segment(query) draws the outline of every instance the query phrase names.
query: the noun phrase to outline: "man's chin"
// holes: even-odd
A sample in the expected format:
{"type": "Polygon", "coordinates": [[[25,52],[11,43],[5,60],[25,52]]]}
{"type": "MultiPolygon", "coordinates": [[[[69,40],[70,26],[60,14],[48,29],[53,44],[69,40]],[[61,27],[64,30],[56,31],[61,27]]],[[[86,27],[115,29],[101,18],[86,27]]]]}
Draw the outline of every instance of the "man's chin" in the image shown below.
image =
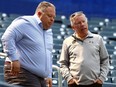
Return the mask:
{"type": "Polygon", "coordinates": [[[51,28],[45,28],[42,30],[47,30],[51,28]]]}

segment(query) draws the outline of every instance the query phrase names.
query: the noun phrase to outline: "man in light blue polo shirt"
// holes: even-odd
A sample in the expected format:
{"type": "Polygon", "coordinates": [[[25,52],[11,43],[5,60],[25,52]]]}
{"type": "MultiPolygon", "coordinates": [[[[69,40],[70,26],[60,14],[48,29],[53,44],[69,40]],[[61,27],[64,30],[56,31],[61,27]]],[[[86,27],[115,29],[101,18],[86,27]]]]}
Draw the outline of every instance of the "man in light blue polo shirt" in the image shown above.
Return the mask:
{"type": "Polygon", "coordinates": [[[55,8],[55,6],[51,3],[44,1],[40,3],[36,9],[35,14],[32,16],[23,16],[16,18],[6,30],[1,39],[2,40],[3,48],[4,52],[7,53],[8,57],[8,59],[6,59],[5,66],[5,79],[8,83],[12,84],[16,84],[25,87],[46,87],[45,78],[49,77],[47,80],[49,87],[52,87],[51,72],[52,74],[52,54],[53,42],[52,31],[50,28],[53,23],[54,23],[54,19],[56,15],[55,8]]]}

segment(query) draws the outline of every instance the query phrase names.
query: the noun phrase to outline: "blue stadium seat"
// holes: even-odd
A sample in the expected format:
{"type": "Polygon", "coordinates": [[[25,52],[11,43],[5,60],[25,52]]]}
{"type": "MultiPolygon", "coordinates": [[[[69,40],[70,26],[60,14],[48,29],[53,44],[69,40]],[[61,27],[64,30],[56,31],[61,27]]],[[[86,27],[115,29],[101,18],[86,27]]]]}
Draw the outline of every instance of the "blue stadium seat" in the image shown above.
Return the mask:
{"type": "Polygon", "coordinates": [[[111,77],[107,77],[107,78],[105,82],[111,83],[112,82],[112,78],[111,77]]]}
{"type": "MultiPolygon", "coordinates": [[[[4,79],[4,73],[0,73],[0,80],[1,82],[5,82],[4,79]]],[[[1,86],[0,85],[0,87],[1,87],[1,86]]]]}
{"type": "Polygon", "coordinates": [[[116,60],[110,60],[110,65],[115,66],[116,66],[116,60]]]}
{"type": "Polygon", "coordinates": [[[54,44],[53,48],[55,49],[59,49],[59,51],[62,47],[62,44],[58,43],[60,44],[54,44]]]}
{"type": "Polygon", "coordinates": [[[115,84],[111,83],[105,83],[104,82],[103,87],[116,87],[116,84],[114,83],[115,84]]]}
{"type": "Polygon", "coordinates": [[[116,83],[116,77],[112,77],[112,83],[116,83]]]}
{"type": "Polygon", "coordinates": [[[111,56],[110,54],[110,59],[115,60],[116,60],[116,55],[112,54],[111,56]]]}
{"type": "Polygon", "coordinates": [[[0,73],[3,73],[3,69],[4,69],[3,65],[0,65],[0,73]]]}
{"type": "Polygon", "coordinates": [[[0,57],[0,65],[4,65],[4,59],[3,61],[0,57]]]}
{"type": "Polygon", "coordinates": [[[116,77],[116,70],[112,70],[110,71],[111,73],[111,77],[116,77]]]}
{"type": "MultiPolygon", "coordinates": [[[[116,41],[110,41],[109,44],[113,46],[116,46],[116,41]]],[[[116,32],[115,31],[115,33],[116,33],[116,32]]]]}

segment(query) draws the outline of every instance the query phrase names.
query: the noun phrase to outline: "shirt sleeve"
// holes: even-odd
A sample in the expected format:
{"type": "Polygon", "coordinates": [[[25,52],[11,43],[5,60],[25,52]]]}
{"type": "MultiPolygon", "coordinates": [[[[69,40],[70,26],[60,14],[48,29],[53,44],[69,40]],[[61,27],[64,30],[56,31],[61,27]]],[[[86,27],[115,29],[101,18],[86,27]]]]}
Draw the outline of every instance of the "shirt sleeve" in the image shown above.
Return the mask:
{"type": "Polygon", "coordinates": [[[66,79],[68,83],[72,78],[73,78],[69,71],[69,64],[68,53],[67,49],[68,50],[67,44],[66,46],[65,42],[64,40],[62,47],[62,50],[59,62],[60,64],[60,69],[61,73],[65,80],[66,79]]]}
{"type": "Polygon", "coordinates": [[[51,60],[48,62],[50,62],[49,67],[50,65],[49,70],[50,68],[50,74],[49,72],[48,78],[52,78],[52,57],[52,53],[50,54],[50,58],[51,60]]]}
{"type": "Polygon", "coordinates": [[[48,76],[48,78],[52,78],[52,57],[53,53],[52,55],[53,45],[53,34],[51,29],[50,29],[46,31],[45,30],[46,35],[45,40],[46,38],[45,42],[46,40],[45,44],[46,42],[46,48],[47,52],[46,50],[47,54],[47,65],[48,63],[47,68],[49,65],[49,72],[50,72],[48,76]]]}
{"type": "Polygon", "coordinates": [[[17,46],[16,45],[18,41],[22,38],[22,36],[18,29],[18,25],[19,27],[20,25],[18,22],[15,22],[11,23],[11,24],[6,30],[1,39],[3,47],[3,52],[4,50],[5,54],[6,52],[11,61],[18,60],[19,59],[17,53],[17,46]]]}
{"type": "Polygon", "coordinates": [[[103,83],[106,79],[107,75],[109,71],[109,56],[106,48],[104,42],[103,44],[103,40],[104,39],[100,38],[100,74],[99,78],[103,83]]]}

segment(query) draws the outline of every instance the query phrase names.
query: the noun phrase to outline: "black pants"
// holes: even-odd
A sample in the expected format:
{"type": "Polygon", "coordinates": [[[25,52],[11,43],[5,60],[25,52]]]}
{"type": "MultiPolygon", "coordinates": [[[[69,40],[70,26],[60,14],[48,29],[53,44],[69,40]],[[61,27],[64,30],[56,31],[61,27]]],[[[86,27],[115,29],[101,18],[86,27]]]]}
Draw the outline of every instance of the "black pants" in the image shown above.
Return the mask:
{"type": "Polygon", "coordinates": [[[69,87],[102,87],[102,84],[94,83],[95,84],[87,85],[81,85],[73,84],[67,86],[69,87]]]}
{"type": "Polygon", "coordinates": [[[10,62],[6,62],[4,68],[4,73],[5,81],[9,83],[9,84],[13,84],[18,85],[22,87],[46,87],[46,83],[44,79],[45,78],[42,78],[38,76],[37,76],[34,74],[33,74],[27,70],[23,68],[21,68],[20,73],[19,72],[18,76],[12,76],[10,73],[11,66],[10,62]]]}

